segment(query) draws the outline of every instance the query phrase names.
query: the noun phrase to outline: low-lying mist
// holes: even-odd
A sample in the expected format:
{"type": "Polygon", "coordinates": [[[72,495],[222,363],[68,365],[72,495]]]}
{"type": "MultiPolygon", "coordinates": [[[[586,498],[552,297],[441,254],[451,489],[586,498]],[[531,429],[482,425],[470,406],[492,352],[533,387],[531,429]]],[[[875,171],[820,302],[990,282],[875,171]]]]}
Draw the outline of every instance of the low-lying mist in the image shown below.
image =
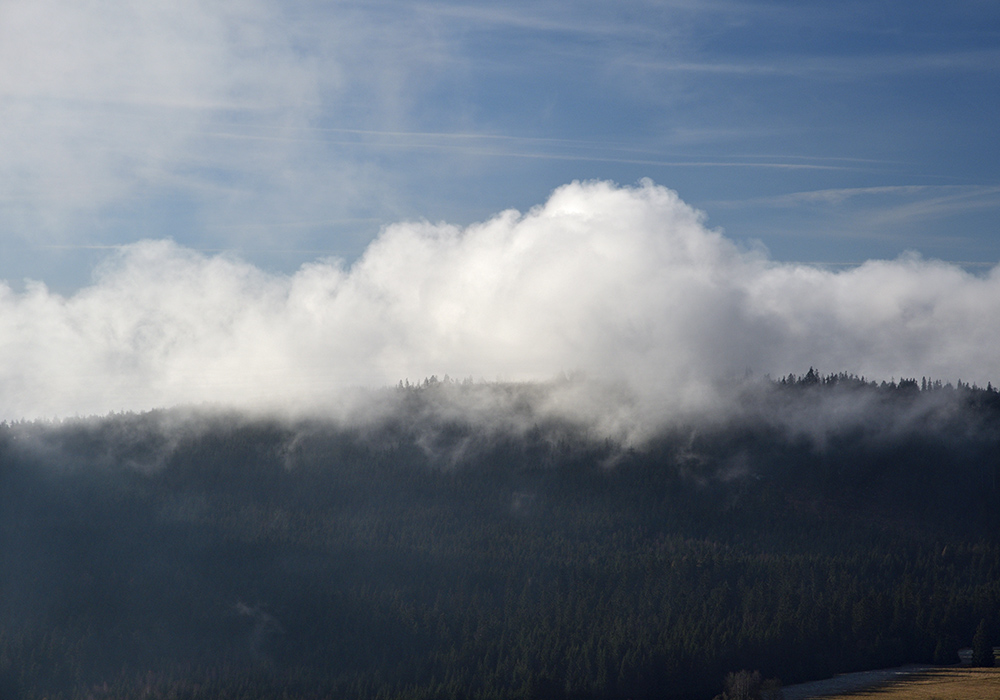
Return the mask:
{"type": "MultiPolygon", "coordinates": [[[[10,420],[71,416],[206,403],[242,410],[300,416],[325,415],[347,420],[388,409],[372,406],[370,390],[447,375],[484,384],[534,383],[530,422],[540,417],[585,425],[607,437],[639,439],[680,420],[731,418],[747,374],[780,376],[812,366],[883,380],[920,376],[985,383],[1000,376],[1000,267],[976,276],[956,266],[911,255],[837,271],[770,260],[764,250],[744,249],[704,224],[704,215],[685,204],[674,192],[646,181],[634,188],[599,182],[568,184],[527,214],[509,211],[465,228],[420,221],[388,226],[351,267],[336,259],[320,259],[289,275],[270,274],[230,255],[206,255],[162,239],[123,247],[95,271],[93,284],[65,297],[31,282],[21,294],[0,286],[0,417],[10,420]]],[[[499,389],[462,392],[460,385],[443,411],[521,422],[517,401],[499,389]]]]}
{"type": "Polygon", "coordinates": [[[180,406],[169,409],[56,420],[17,421],[3,424],[3,448],[50,470],[131,469],[148,475],[170,464],[178,452],[205,440],[225,439],[236,431],[263,430],[269,437],[263,455],[294,471],[308,452],[321,464],[335,460],[318,445],[332,436],[377,452],[404,449],[419,455],[418,461],[435,470],[474,469],[498,449],[535,452],[542,463],[567,459],[566,450],[590,454],[588,460],[612,468],[627,454],[653,454],[670,444],[668,462],[676,466],[707,460],[715,465],[696,476],[700,479],[761,476],[747,465],[732,469],[742,452],[755,451],[761,440],[800,448],[815,456],[848,445],[869,452],[928,442],[955,453],[1000,441],[1000,393],[991,387],[911,379],[877,383],[844,373],[822,376],[811,368],[807,374],[776,379],[747,376],[718,390],[730,398],[725,410],[675,415],[669,424],[646,423],[637,398],[623,386],[599,385],[582,377],[564,377],[552,382],[502,383],[430,378],[418,383],[401,382],[397,387],[351,391],[338,410],[322,414],[237,410],[216,404],[180,406]],[[703,459],[705,447],[708,451],[725,457],[703,459]]]}

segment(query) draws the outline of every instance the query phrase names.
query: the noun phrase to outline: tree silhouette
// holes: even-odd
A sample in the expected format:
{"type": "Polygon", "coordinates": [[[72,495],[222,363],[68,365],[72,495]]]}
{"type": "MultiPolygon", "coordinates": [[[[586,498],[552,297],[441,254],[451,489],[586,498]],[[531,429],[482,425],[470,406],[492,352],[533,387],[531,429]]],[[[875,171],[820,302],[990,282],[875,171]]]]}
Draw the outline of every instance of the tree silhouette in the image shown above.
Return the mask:
{"type": "Polygon", "coordinates": [[[723,694],[717,696],[717,700],[761,700],[762,677],[759,671],[742,670],[738,672],[727,674],[724,684],[725,690],[723,694]]]}
{"type": "Polygon", "coordinates": [[[978,667],[993,667],[995,663],[992,641],[987,631],[986,619],[982,619],[973,638],[972,657],[972,665],[978,667]]]}

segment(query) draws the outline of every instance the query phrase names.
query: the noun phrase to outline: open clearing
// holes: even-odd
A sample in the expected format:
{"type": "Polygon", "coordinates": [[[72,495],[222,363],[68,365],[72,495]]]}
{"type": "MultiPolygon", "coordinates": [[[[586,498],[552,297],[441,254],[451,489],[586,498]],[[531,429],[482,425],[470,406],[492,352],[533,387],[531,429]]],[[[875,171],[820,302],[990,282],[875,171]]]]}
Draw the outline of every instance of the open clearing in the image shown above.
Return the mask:
{"type": "Polygon", "coordinates": [[[836,695],[837,700],[1000,700],[1000,668],[936,668],[909,675],[901,679],[876,688],[836,695]]]}

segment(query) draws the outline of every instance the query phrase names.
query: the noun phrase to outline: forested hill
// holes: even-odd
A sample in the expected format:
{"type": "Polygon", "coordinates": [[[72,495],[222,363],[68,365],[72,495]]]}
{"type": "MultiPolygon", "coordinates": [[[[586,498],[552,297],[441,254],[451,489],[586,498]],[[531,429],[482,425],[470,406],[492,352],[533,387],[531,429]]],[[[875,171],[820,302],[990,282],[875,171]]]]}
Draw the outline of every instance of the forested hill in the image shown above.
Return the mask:
{"type": "Polygon", "coordinates": [[[982,621],[1000,639],[1000,395],[994,389],[912,380],[874,384],[848,375],[809,374],[753,384],[725,415],[669,424],[646,441],[624,444],[573,422],[532,413],[539,389],[531,385],[477,387],[435,381],[383,392],[390,408],[356,420],[263,418],[206,410],[174,410],[65,421],[5,424],[0,429],[0,698],[273,698],[711,698],[728,672],[751,668],[789,683],[841,672],[912,662],[951,663],[982,621]],[[440,407],[462,392],[502,393],[518,419],[492,422],[440,407]]]}

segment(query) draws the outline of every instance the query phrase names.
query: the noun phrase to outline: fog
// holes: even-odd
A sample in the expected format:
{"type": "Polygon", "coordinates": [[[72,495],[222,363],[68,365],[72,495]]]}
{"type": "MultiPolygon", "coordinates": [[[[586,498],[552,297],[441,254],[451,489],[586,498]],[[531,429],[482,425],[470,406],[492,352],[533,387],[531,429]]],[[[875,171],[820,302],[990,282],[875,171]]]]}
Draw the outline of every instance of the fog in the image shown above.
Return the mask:
{"type": "Polygon", "coordinates": [[[7,419],[72,416],[205,403],[243,409],[327,414],[351,410],[358,388],[376,388],[444,376],[481,383],[543,382],[537,412],[593,423],[606,432],[654,427],[685,416],[725,411],[746,375],[847,371],[873,379],[923,376],[984,384],[1000,376],[1000,270],[977,274],[914,254],[839,270],[773,261],[764,250],[739,247],[670,190],[646,181],[633,188],[600,182],[568,183],[526,214],[508,210],[464,229],[443,223],[403,222],[386,228],[351,267],[336,259],[319,259],[288,275],[267,273],[233,256],[202,254],[166,240],[148,240],[121,248],[94,270],[93,283],[66,297],[31,281],[22,293],[0,286],[0,417],[7,419]]]}

